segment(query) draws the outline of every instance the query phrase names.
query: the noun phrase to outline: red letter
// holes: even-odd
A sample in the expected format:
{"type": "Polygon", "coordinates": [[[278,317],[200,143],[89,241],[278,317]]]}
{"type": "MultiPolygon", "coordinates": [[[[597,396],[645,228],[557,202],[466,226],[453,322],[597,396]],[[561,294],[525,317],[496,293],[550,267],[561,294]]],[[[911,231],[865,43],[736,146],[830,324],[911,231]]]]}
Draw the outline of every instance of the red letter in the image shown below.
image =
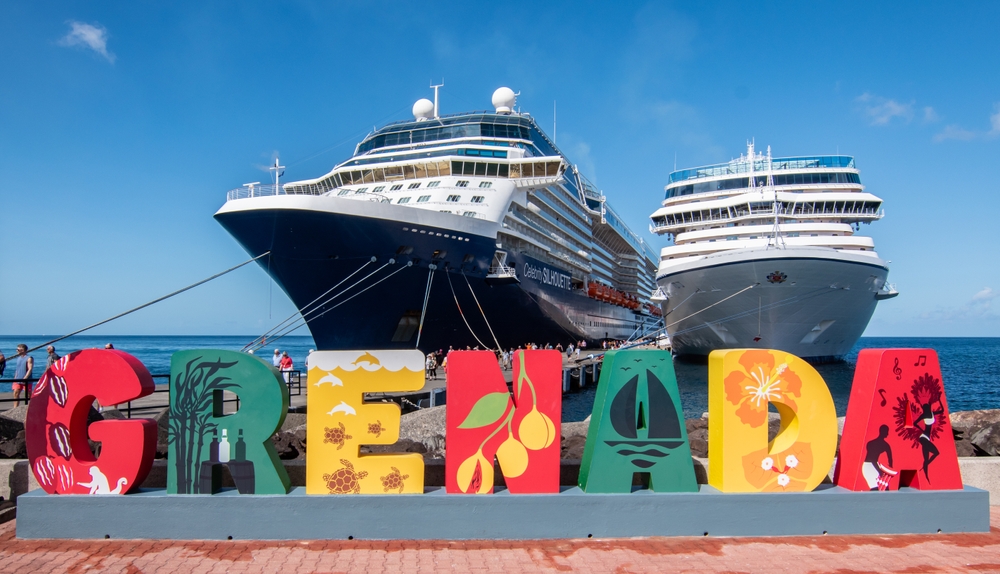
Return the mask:
{"type": "Polygon", "coordinates": [[[902,486],[925,490],[947,490],[963,488],[945,394],[936,352],[931,349],[867,349],[860,352],[849,402],[834,479],[837,485],[854,491],[873,490],[894,490],[902,486]]]}
{"type": "Polygon", "coordinates": [[[149,419],[137,419],[94,422],[89,428],[89,438],[102,443],[100,458],[94,458],[88,444],[88,413],[95,399],[103,405],[119,404],[153,393],[154,384],[149,371],[134,357],[119,350],[83,350],[66,355],[44,373],[32,395],[26,421],[26,442],[30,465],[41,488],[50,494],[119,494],[132,490],[145,479],[152,465],[156,444],[157,424],[149,419]]]}
{"type": "Polygon", "coordinates": [[[446,492],[451,493],[492,493],[494,484],[493,461],[497,457],[510,493],[557,493],[559,489],[559,473],[561,413],[561,356],[557,350],[517,351],[513,361],[513,400],[506,386],[495,355],[488,351],[454,351],[448,354],[448,398],[446,416],[446,492]]]}

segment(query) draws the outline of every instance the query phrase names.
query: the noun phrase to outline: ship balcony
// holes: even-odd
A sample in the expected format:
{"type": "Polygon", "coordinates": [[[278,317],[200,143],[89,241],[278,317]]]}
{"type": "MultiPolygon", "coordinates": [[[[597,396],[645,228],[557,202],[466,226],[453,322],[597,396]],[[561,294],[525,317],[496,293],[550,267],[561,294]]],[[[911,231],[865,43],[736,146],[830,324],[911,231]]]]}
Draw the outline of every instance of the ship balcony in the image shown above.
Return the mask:
{"type": "MultiPolygon", "coordinates": [[[[227,192],[227,201],[257,197],[262,197],[288,194],[289,192],[285,190],[283,185],[279,186],[272,184],[258,184],[247,184],[239,188],[233,189],[227,192]]],[[[318,195],[318,193],[308,192],[304,193],[311,195],[318,195]]]]}
{"type": "MultiPolygon", "coordinates": [[[[773,218],[775,214],[774,204],[770,202],[750,202],[733,206],[671,212],[660,210],[651,216],[650,232],[658,234],[675,233],[682,232],[694,226],[717,224],[733,224],[765,218],[773,218]]],[[[815,201],[808,203],[782,204],[777,213],[779,220],[790,224],[800,219],[834,219],[844,223],[869,223],[880,219],[885,216],[880,202],[815,201]]]]}

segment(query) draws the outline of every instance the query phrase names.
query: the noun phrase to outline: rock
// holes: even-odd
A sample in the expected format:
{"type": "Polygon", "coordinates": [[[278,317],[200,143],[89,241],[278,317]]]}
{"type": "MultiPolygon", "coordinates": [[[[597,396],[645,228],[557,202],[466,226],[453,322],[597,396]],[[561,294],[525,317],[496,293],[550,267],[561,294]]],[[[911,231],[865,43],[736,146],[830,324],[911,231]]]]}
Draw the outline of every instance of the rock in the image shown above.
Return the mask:
{"type": "Polygon", "coordinates": [[[14,439],[20,431],[24,430],[24,423],[27,413],[27,405],[22,405],[0,413],[0,440],[8,439],[14,439]]]}
{"type": "Polygon", "coordinates": [[[117,409],[112,407],[105,407],[100,413],[103,420],[124,420],[127,418],[124,413],[117,409]]]}
{"type": "Polygon", "coordinates": [[[305,445],[299,438],[294,431],[279,431],[272,436],[272,442],[280,459],[285,460],[299,459],[305,457],[305,445]]]}
{"type": "Polygon", "coordinates": [[[151,418],[157,422],[157,441],[155,458],[160,459],[164,459],[168,457],[169,421],[169,408],[165,408],[151,418]]]}
{"type": "Polygon", "coordinates": [[[980,410],[954,412],[950,413],[950,421],[954,429],[963,431],[969,436],[982,428],[998,422],[1000,422],[1000,410],[996,409],[980,410]]]}
{"type": "Polygon", "coordinates": [[[586,443],[586,435],[573,435],[571,436],[563,436],[561,442],[561,449],[560,456],[561,460],[580,460],[582,458],[586,443]]]}
{"type": "Polygon", "coordinates": [[[297,428],[306,424],[307,417],[305,413],[287,413],[284,421],[279,431],[293,431],[297,428]]]}
{"type": "Polygon", "coordinates": [[[974,434],[968,435],[971,443],[976,450],[976,455],[981,456],[997,456],[1000,452],[1000,421],[978,429],[974,434]]]}
{"type": "Polygon", "coordinates": [[[0,458],[20,459],[27,458],[25,438],[25,432],[23,429],[16,434],[14,438],[8,439],[0,439],[0,458]]]}
{"type": "Polygon", "coordinates": [[[708,422],[707,417],[694,419],[686,419],[685,424],[691,449],[692,456],[700,458],[707,458],[708,454],[708,422]]]}
{"type": "Polygon", "coordinates": [[[445,405],[421,409],[401,416],[400,443],[404,440],[422,444],[425,449],[425,458],[444,458],[446,425],[445,421],[446,409],[445,405]]]}
{"type": "Polygon", "coordinates": [[[373,453],[415,453],[428,454],[427,446],[422,443],[406,439],[401,439],[395,443],[390,445],[366,445],[361,447],[360,451],[362,454],[373,453]]]}

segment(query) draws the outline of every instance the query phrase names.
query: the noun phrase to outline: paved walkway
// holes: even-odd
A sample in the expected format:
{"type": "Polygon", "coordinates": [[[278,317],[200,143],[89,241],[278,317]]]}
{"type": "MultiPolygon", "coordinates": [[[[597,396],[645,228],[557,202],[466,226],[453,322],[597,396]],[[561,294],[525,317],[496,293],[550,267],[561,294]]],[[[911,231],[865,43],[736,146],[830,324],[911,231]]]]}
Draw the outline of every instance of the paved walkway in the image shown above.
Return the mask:
{"type": "MultiPolygon", "coordinates": [[[[1000,507],[991,508],[992,530],[987,534],[946,534],[872,537],[840,536],[768,538],[662,538],[602,540],[431,542],[400,541],[192,542],[147,541],[17,541],[14,521],[0,525],[0,572],[120,572],[124,573],[297,572],[307,573],[358,572],[554,572],[561,571],[606,572],[722,571],[731,572],[993,572],[1000,571],[1000,507]]],[[[760,520],[780,520],[779,516],[762,516],[760,520]]]]}

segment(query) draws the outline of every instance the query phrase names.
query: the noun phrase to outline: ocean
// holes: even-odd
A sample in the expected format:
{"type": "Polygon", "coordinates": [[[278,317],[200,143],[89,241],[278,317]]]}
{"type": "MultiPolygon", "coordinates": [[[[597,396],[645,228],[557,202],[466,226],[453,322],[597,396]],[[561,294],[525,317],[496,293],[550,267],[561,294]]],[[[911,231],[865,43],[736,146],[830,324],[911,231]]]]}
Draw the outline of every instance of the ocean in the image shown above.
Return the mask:
{"type": "MultiPolygon", "coordinates": [[[[839,415],[845,415],[858,352],[866,348],[932,348],[938,353],[950,410],[1000,409],[1000,338],[896,338],[866,337],[859,340],[845,362],[817,365],[817,370],[829,386],[839,415]]],[[[108,343],[135,356],[143,362],[152,374],[169,374],[171,354],[179,350],[206,348],[239,350],[252,340],[253,336],[102,336],[80,335],[55,343],[59,355],[85,348],[102,348],[108,343]]],[[[674,361],[683,410],[686,418],[698,417],[707,410],[708,365],[674,361]]],[[[287,336],[257,352],[267,360],[276,348],[289,352],[296,368],[302,367],[309,350],[315,347],[310,336],[287,336]]],[[[563,420],[567,422],[583,420],[593,407],[595,387],[591,387],[565,396],[563,406],[563,420]]],[[[0,336],[0,350],[9,358],[16,354],[15,347],[22,342],[32,348],[52,338],[44,336],[0,336]]],[[[36,363],[35,377],[40,375],[47,355],[43,349],[32,353],[36,363]]],[[[13,374],[14,363],[10,361],[2,378],[10,378],[13,374]]],[[[0,392],[10,392],[10,384],[0,384],[0,392]]]]}

